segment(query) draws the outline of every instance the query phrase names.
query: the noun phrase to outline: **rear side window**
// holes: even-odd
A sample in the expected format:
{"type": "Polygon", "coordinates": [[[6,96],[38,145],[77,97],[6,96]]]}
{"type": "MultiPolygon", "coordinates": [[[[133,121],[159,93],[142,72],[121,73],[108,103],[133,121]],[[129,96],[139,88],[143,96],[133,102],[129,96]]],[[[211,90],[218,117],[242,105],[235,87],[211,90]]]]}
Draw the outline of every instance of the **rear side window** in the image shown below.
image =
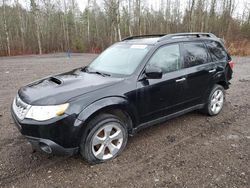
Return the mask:
{"type": "Polygon", "coordinates": [[[213,61],[218,61],[227,60],[228,56],[225,50],[224,49],[221,44],[215,41],[208,41],[210,42],[206,42],[207,47],[209,51],[209,52],[211,55],[213,61]]]}
{"type": "Polygon", "coordinates": [[[202,42],[196,42],[194,43],[185,43],[183,44],[184,56],[184,68],[192,67],[195,66],[203,64],[208,62],[208,55],[207,50],[205,46],[202,42]]]}

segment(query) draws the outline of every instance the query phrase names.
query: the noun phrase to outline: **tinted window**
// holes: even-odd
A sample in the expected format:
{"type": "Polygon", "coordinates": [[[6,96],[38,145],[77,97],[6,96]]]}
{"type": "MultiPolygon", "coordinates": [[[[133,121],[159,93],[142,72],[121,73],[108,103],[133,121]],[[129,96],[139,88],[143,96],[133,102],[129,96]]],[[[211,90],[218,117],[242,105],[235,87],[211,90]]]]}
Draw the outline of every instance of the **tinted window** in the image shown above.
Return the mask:
{"type": "Polygon", "coordinates": [[[162,47],[156,51],[156,52],[150,60],[149,63],[149,65],[160,67],[164,73],[175,71],[179,69],[180,67],[180,54],[179,45],[177,44],[171,44],[173,45],[169,45],[162,47]]]}
{"type": "Polygon", "coordinates": [[[202,43],[185,43],[183,44],[184,52],[184,66],[185,68],[194,66],[199,65],[206,63],[208,58],[207,51],[204,44],[202,43]]]}
{"type": "Polygon", "coordinates": [[[206,44],[209,51],[214,62],[215,61],[226,60],[227,58],[227,54],[221,44],[217,42],[213,41],[209,42],[206,43],[206,44]]]}

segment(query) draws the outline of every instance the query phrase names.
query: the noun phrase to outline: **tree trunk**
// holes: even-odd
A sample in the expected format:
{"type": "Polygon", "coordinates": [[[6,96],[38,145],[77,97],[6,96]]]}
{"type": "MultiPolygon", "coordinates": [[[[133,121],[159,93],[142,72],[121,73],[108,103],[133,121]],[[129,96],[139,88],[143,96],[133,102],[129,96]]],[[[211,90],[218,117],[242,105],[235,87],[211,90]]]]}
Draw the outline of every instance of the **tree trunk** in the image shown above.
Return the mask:
{"type": "Polygon", "coordinates": [[[40,34],[41,36],[40,30],[39,19],[37,7],[35,0],[30,0],[31,4],[31,8],[35,23],[36,30],[36,34],[38,46],[40,56],[42,53],[42,49],[41,38],[40,34]]]}
{"type": "Polygon", "coordinates": [[[128,20],[128,26],[129,32],[129,36],[132,36],[131,21],[131,16],[132,18],[131,14],[131,10],[132,8],[131,4],[131,0],[128,0],[129,4],[129,8],[128,15],[129,13],[128,20]]]}
{"type": "Polygon", "coordinates": [[[88,5],[87,11],[88,9],[87,14],[87,36],[88,42],[90,45],[90,17],[89,13],[90,9],[90,0],[88,0],[88,4],[87,7],[88,5]]]}
{"type": "Polygon", "coordinates": [[[116,13],[117,17],[116,15],[117,28],[116,31],[117,29],[118,40],[121,41],[121,37],[120,22],[120,10],[119,12],[120,4],[120,0],[118,0],[116,6],[116,13]]]}
{"type": "Polygon", "coordinates": [[[65,17],[64,15],[65,22],[66,36],[66,43],[67,49],[68,51],[70,47],[69,44],[69,33],[68,24],[68,20],[67,15],[68,17],[67,12],[67,5],[65,0],[64,1],[64,13],[65,17]]]}
{"type": "Polygon", "coordinates": [[[6,16],[6,15],[5,0],[3,0],[3,13],[4,25],[4,29],[6,37],[7,47],[8,56],[12,55],[11,54],[10,45],[9,34],[7,25],[6,16]]]}
{"type": "Polygon", "coordinates": [[[66,50],[67,50],[68,46],[67,37],[65,23],[65,14],[64,12],[61,19],[62,19],[63,36],[64,37],[63,44],[63,49],[66,50]]]}
{"type": "Polygon", "coordinates": [[[79,33],[76,31],[78,31],[77,26],[76,13],[76,4],[75,0],[72,0],[72,12],[74,21],[74,25],[75,33],[79,33]]]}
{"type": "Polygon", "coordinates": [[[36,25],[36,29],[37,39],[39,51],[40,56],[42,53],[42,47],[40,35],[40,27],[38,23],[38,19],[36,22],[37,22],[36,25]]]}
{"type": "Polygon", "coordinates": [[[194,29],[194,23],[195,25],[194,20],[194,12],[195,0],[192,0],[192,2],[190,12],[190,17],[189,30],[191,33],[194,29]]]}
{"type": "Polygon", "coordinates": [[[136,20],[136,28],[137,34],[141,35],[141,0],[136,0],[135,14],[136,20]]]}
{"type": "Polygon", "coordinates": [[[19,19],[20,25],[21,37],[22,51],[24,54],[25,52],[25,45],[24,34],[25,36],[24,30],[24,26],[23,19],[20,8],[19,0],[15,0],[16,5],[19,19]]]}
{"type": "Polygon", "coordinates": [[[122,40],[121,36],[120,23],[118,23],[117,28],[118,36],[118,40],[121,41],[122,40]]]}

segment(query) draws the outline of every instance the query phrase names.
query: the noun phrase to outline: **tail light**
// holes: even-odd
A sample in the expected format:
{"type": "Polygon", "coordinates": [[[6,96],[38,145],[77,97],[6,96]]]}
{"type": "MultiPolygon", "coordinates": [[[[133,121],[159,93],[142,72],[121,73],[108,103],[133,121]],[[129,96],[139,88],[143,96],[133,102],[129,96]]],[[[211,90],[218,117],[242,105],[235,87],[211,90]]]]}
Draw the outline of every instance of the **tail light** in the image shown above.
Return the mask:
{"type": "Polygon", "coordinates": [[[229,65],[232,70],[235,64],[232,60],[229,62],[229,65]]]}

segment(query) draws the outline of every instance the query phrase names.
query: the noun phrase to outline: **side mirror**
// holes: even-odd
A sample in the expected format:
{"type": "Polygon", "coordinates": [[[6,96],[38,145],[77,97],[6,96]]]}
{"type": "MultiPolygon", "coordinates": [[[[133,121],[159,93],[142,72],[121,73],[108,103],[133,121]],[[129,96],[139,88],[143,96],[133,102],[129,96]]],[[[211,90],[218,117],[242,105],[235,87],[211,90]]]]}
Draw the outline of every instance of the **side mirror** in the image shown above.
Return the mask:
{"type": "Polygon", "coordinates": [[[162,69],[158,67],[152,66],[148,66],[147,68],[146,66],[145,73],[146,77],[149,79],[161,79],[163,74],[162,71],[162,69]]]}

